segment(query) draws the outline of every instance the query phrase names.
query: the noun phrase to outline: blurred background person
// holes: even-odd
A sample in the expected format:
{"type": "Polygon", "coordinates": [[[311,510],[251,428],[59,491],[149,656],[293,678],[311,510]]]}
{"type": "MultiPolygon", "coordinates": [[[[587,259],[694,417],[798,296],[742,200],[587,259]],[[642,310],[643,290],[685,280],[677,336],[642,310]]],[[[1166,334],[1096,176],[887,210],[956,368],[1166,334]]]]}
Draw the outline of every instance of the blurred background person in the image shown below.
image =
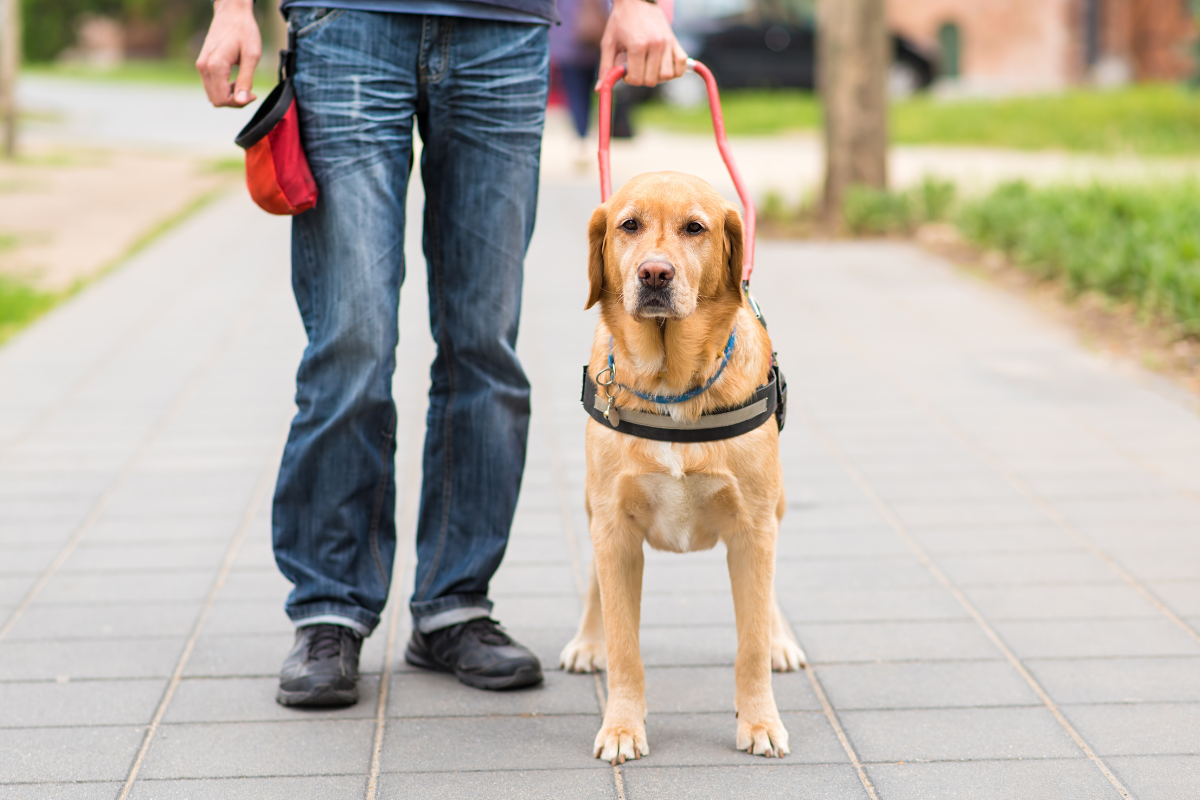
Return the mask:
{"type": "Polygon", "coordinates": [[[600,56],[600,44],[609,13],[609,0],[559,0],[558,9],[563,23],[559,26],[552,26],[550,32],[550,47],[551,57],[578,139],[577,167],[584,168],[590,161],[586,141],[590,121],[593,98],[593,88],[596,81],[600,56]]]}

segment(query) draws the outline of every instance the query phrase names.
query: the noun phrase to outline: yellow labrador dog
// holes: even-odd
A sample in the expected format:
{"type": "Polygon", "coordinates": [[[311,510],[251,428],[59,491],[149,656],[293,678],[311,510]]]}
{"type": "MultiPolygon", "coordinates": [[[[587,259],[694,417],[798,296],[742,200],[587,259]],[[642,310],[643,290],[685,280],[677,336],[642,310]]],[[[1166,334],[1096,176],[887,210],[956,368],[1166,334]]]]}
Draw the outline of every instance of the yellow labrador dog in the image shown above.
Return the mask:
{"type": "Polygon", "coordinates": [[[772,346],[741,291],[743,231],[740,213],[703,180],[682,173],[664,172],[641,175],[625,184],[590,218],[589,308],[599,301],[601,312],[587,373],[596,380],[596,407],[609,410],[608,418],[594,413],[586,432],[586,502],[594,551],[585,608],[577,635],[562,651],[562,668],[578,673],[608,668],[608,698],[603,724],[594,742],[595,756],[616,763],[648,754],[643,665],[638,644],[645,542],[659,550],[683,553],[709,549],[724,541],[735,608],[738,645],[735,666],[738,749],[767,756],[788,754],[788,739],[771,688],[771,670],[791,671],[803,665],[804,655],[779,610],[773,585],[776,539],[785,501],[775,419],[719,441],[660,441],[627,433],[634,420],[698,427],[752,401],[772,376],[772,346]]]}

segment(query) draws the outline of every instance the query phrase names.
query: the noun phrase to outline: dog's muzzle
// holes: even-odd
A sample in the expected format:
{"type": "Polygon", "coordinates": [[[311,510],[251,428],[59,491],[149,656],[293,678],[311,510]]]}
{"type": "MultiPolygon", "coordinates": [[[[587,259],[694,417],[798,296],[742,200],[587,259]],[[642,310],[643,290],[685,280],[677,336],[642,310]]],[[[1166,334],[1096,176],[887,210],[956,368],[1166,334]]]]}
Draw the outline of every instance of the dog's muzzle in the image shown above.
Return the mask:
{"type": "Polygon", "coordinates": [[[673,284],[675,273],[674,267],[669,262],[661,260],[647,260],[639,266],[637,275],[638,285],[636,308],[639,316],[656,317],[672,316],[675,310],[673,284]]]}

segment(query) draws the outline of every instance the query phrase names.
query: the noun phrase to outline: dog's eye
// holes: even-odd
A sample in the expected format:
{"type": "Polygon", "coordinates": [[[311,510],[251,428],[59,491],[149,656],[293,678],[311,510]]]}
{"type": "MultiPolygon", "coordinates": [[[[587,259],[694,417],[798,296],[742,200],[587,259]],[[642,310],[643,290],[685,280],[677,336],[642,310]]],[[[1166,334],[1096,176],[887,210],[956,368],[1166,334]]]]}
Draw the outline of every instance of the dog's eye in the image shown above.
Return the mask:
{"type": "Polygon", "coordinates": [[[694,221],[689,223],[686,227],[687,232],[693,234],[697,234],[703,231],[704,229],[700,223],[694,221]]]}
{"type": "Polygon", "coordinates": [[[622,223],[621,227],[625,230],[631,232],[637,231],[639,226],[637,221],[633,219],[629,219],[622,223]]]}

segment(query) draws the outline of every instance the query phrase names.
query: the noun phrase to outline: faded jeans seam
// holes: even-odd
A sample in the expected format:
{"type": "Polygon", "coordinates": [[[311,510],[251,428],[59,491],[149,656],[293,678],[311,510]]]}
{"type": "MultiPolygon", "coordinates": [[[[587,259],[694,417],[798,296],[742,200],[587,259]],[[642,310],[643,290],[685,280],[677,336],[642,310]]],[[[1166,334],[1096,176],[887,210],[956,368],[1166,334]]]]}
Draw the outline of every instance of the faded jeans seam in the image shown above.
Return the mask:
{"type": "Polygon", "coordinates": [[[433,201],[425,223],[432,229],[430,239],[433,271],[438,299],[438,315],[441,334],[439,344],[444,351],[449,388],[445,413],[444,461],[445,465],[444,484],[442,490],[442,509],[436,550],[425,580],[415,595],[422,601],[438,571],[448,535],[453,481],[453,415],[457,386],[453,355],[454,349],[447,330],[443,268],[438,235],[438,220],[436,200],[433,201]]]}
{"type": "Polygon", "coordinates": [[[371,522],[369,528],[369,542],[373,558],[383,587],[387,590],[390,583],[380,550],[378,538],[379,525],[382,514],[382,508],[394,463],[394,458],[389,460],[389,444],[394,441],[397,424],[397,414],[393,411],[391,423],[384,433],[380,449],[380,455],[383,466],[378,484],[371,522]]]}

